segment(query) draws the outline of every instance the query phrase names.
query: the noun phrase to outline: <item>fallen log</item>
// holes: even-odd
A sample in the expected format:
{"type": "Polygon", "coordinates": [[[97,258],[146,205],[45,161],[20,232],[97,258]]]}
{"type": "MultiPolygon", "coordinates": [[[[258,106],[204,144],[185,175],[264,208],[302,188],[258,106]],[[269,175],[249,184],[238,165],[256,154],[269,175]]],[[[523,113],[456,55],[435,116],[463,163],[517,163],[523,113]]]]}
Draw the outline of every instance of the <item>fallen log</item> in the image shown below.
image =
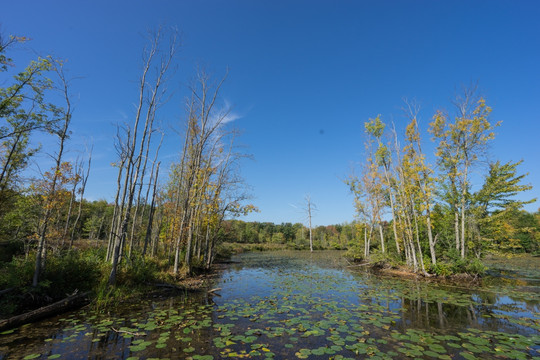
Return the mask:
{"type": "Polygon", "coordinates": [[[185,287],[167,283],[152,283],[154,284],[149,284],[157,287],[167,288],[171,289],[184,292],[199,292],[203,291],[201,289],[185,287]]]}
{"type": "Polygon", "coordinates": [[[364,263],[360,264],[349,265],[346,267],[358,267],[370,265],[373,263],[364,263]]]}
{"type": "Polygon", "coordinates": [[[89,292],[72,295],[64,299],[49,305],[37,309],[32,311],[3,320],[0,320],[0,331],[9,329],[28,323],[59,314],[64,312],[84,305],[89,302],[88,298],[89,292]]]}
{"type": "Polygon", "coordinates": [[[0,291],[0,296],[4,294],[6,294],[13,291],[14,290],[16,289],[14,288],[10,288],[6,289],[0,291]]]}
{"type": "Polygon", "coordinates": [[[207,293],[210,295],[220,296],[220,297],[222,296],[218,293],[217,292],[222,290],[222,288],[216,288],[209,290],[207,293]]]}

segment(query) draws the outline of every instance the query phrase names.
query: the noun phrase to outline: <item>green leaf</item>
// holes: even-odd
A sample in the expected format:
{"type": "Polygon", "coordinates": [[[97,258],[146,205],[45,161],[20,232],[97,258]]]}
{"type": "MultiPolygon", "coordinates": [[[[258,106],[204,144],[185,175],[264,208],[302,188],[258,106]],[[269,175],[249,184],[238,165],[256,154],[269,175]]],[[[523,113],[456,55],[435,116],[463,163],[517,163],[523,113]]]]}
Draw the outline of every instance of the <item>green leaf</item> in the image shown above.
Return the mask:
{"type": "Polygon", "coordinates": [[[24,357],[23,360],[28,360],[37,358],[41,356],[41,354],[39,353],[33,353],[35,354],[31,354],[24,357]]]}

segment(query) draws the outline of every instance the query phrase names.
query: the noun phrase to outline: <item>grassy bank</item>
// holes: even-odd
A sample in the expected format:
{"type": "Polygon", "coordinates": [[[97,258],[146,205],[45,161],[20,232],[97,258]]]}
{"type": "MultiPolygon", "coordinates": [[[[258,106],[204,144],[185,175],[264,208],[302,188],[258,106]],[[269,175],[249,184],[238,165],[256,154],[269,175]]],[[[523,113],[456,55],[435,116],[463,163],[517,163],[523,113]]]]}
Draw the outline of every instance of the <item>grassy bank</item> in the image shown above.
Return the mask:
{"type": "Polygon", "coordinates": [[[218,259],[227,259],[232,255],[246,252],[257,251],[269,251],[290,249],[294,248],[287,244],[269,243],[242,243],[226,242],[219,245],[217,251],[217,255],[218,259]]]}
{"type": "Polygon", "coordinates": [[[8,262],[0,262],[0,291],[5,290],[0,295],[0,320],[30,311],[63,299],[75,292],[80,293],[90,291],[92,302],[91,306],[99,310],[108,311],[121,302],[133,298],[137,298],[157,290],[153,284],[160,283],[174,284],[180,287],[192,288],[203,285],[201,280],[173,274],[170,270],[171,266],[167,259],[162,260],[151,258],[134,257],[128,261],[124,261],[118,270],[116,285],[112,287],[107,285],[108,278],[111,270],[111,264],[104,259],[106,250],[102,247],[83,246],[74,250],[67,250],[52,252],[48,255],[44,272],[37,287],[31,287],[35,263],[34,255],[24,256],[15,256],[8,262]]]}
{"type": "MultiPolygon", "coordinates": [[[[223,258],[227,258],[234,254],[253,251],[265,251],[288,250],[309,250],[309,243],[275,243],[271,242],[261,243],[247,243],[225,242],[218,245],[218,257],[223,258]]],[[[334,246],[323,247],[319,245],[314,245],[314,250],[343,250],[340,247],[334,246]]]]}

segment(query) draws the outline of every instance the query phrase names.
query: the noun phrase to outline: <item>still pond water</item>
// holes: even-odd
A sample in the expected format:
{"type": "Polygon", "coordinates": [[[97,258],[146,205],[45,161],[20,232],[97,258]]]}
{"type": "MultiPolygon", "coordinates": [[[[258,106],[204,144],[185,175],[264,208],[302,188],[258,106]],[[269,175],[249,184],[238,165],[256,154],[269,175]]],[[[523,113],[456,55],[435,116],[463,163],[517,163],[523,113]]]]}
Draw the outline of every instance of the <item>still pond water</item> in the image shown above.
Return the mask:
{"type": "Polygon", "coordinates": [[[376,275],[365,271],[360,267],[347,267],[339,252],[288,252],[244,253],[232,259],[239,262],[227,267],[211,286],[222,288],[217,296],[195,296],[148,300],[126,306],[114,314],[96,314],[87,309],[67,314],[0,334],[0,359],[211,359],[234,358],[269,359],[540,359],[540,258],[531,258],[524,265],[498,261],[490,263],[492,270],[480,287],[459,286],[376,275]]]}

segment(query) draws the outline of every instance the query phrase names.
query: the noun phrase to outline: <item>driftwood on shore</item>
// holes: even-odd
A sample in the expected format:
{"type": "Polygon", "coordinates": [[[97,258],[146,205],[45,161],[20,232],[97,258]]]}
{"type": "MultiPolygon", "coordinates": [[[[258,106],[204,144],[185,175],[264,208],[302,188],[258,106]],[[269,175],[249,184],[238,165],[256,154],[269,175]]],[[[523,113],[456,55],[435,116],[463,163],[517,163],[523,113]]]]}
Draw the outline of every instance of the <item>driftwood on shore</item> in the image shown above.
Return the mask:
{"type": "Polygon", "coordinates": [[[15,316],[4,320],[0,320],[0,331],[2,331],[28,323],[41,319],[59,314],[66,311],[85,305],[89,302],[88,298],[89,292],[84,292],[86,293],[75,294],[57,302],[20,315],[15,316]]]}

